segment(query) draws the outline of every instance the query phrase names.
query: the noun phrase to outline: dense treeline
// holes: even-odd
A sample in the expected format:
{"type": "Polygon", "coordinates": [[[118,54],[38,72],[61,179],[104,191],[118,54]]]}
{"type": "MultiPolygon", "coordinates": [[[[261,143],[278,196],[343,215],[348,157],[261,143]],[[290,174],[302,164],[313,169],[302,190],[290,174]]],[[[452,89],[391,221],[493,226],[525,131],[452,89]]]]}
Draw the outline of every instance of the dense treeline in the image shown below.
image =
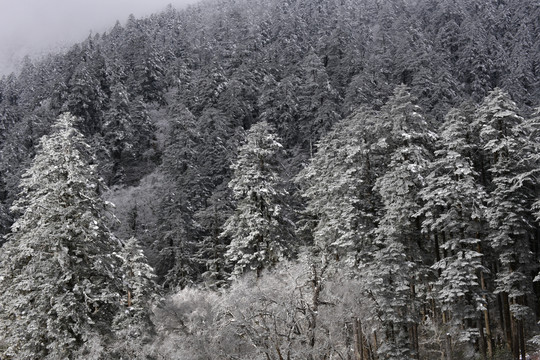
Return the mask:
{"type": "MultiPolygon", "coordinates": [[[[69,119],[77,135],[76,148],[87,142],[93,153],[84,158],[99,173],[83,177],[101,190],[91,196],[116,203],[115,217],[98,215],[103,238],[121,239],[107,251],[120,254],[118,259],[101,260],[126,271],[110,273],[125,280],[106,291],[130,294],[126,306],[140,310],[140,322],[117,316],[109,298],[106,303],[114,322],[95,322],[115,330],[125,326],[142,330],[115,333],[114,341],[95,339],[106,338],[107,330],[74,330],[73,357],[114,347],[118,354],[135,348],[141,358],[320,359],[410,359],[517,358],[534,349],[540,310],[538,278],[540,201],[538,197],[540,84],[540,5],[530,0],[513,1],[275,0],[271,1],[215,0],[177,11],[172,7],[142,20],[132,18],[61,53],[35,62],[26,59],[19,72],[0,79],[0,232],[5,235],[1,259],[4,270],[18,247],[39,242],[42,223],[33,224],[33,192],[25,189],[38,160],[47,155],[46,142],[65,133],[57,119],[69,119]],[[142,247],[164,291],[173,294],[155,305],[153,324],[149,324],[144,311],[154,291],[150,274],[126,290],[126,274],[137,274],[131,263],[146,269],[142,247]],[[98,344],[83,351],[79,343],[98,344]],[[30,223],[27,235],[20,224],[30,223]]],[[[46,351],[39,342],[37,357],[54,359],[56,342],[46,351]]],[[[24,257],[13,268],[24,268],[24,257]]]]}

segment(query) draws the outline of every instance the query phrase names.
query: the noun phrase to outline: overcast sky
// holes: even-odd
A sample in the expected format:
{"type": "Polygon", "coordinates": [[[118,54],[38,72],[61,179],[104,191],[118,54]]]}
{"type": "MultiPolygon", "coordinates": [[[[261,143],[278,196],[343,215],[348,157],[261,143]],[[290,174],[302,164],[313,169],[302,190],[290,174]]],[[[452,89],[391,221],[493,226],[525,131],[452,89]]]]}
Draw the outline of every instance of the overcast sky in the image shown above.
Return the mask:
{"type": "Polygon", "coordinates": [[[197,2],[197,0],[0,0],[0,76],[9,73],[15,68],[15,64],[27,54],[33,55],[47,53],[52,49],[84,40],[92,31],[100,33],[109,29],[119,20],[124,24],[129,14],[133,14],[138,18],[164,9],[169,3],[179,8],[189,3],[197,2]]]}

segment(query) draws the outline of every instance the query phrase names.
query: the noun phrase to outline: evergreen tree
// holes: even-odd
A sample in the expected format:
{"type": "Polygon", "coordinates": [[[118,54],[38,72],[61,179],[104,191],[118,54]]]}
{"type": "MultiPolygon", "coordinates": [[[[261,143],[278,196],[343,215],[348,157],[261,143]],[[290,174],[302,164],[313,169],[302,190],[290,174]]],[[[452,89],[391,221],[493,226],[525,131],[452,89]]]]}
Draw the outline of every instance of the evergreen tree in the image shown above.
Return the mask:
{"type": "Polygon", "coordinates": [[[220,95],[217,106],[221,109],[237,123],[242,125],[245,128],[249,128],[252,124],[257,115],[256,105],[259,94],[258,84],[262,83],[262,74],[258,71],[250,71],[246,65],[242,65],[234,71],[224,90],[220,95]]]}
{"type": "MultiPolygon", "coordinates": [[[[447,115],[442,127],[443,131],[437,142],[436,158],[430,165],[430,172],[426,179],[426,186],[419,192],[424,204],[421,210],[424,219],[422,225],[423,231],[434,237],[435,244],[434,249],[436,263],[431,267],[439,273],[433,287],[433,296],[441,308],[443,325],[450,329],[446,331],[450,338],[446,337],[445,352],[451,351],[453,345],[465,343],[472,347],[483,332],[477,331],[485,326],[481,319],[482,310],[487,312],[487,305],[482,284],[484,274],[487,270],[482,263],[482,241],[486,229],[485,210],[487,194],[478,181],[478,175],[473,168],[472,161],[469,157],[471,153],[470,134],[470,119],[465,111],[453,109],[447,115]]],[[[489,343],[489,325],[486,329],[489,343]]],[[[492,354],[490,342],[488,353],[492,354]]]]}
{"type": "Polygon", "coordinates": [[[122,259],[123,289],[123,298],[121,302],[125,309],[117,314],[113,321],[113,327],[116,337],[116,342],[114,349],[120,358],[138,359],[141,352],[141,348],[150,341],[151,337],[154,333],[153,325],[150,319],[150,304],[156,294],[157,287],[155,287],[153,270],[148,264],[148,262],[136,238],[132,237],[125,243],[119,255],[122,259]]]}
{"type": "Polygon", "coordinates": [[[300,70],[298,76],[300,81],[296,93],[298,100],[299,117],[296,121],[298,127],[297,140],[297,144],[304,150],[310,150],[311,153],[316,143],[324,133],[328,132],[331,128],[340,118],[340,111],[338,106],[339,96],[330,83],[327,72],[320,58],[315,53],[310,52],[299,65],[300,70]]]}
{"type": "Polygon", "coordinates": [[[475,101],[481,101],[490,89],[494,81],[493,61],[489,54],[489,47],[493,44],[493,40],[485,30],[482,23],[476,17],[468,16],[460,26],[461,31],[459,35],[459,40],[458,44],[459,52],[459,58],[456,63],[458,74],[457,76],[462,85],[463,91],[469,95],[475,101]]]}
{"type": "Polygon", "coordinates": [[[260,119],[266,121],[271,124],[276,128],[278,136],[283,140],[283,145],[287,148],[294,146],[298,141],[298,125],[297,120],[300,114],[298,95],[299,80],[297,76],[292,75],[278,82],[273,76],[267,75],[264,79],[264,84],[258,102],[258,106],[260,109],[260,119]]]}
{"type": "Polygon", "coordinates": [[[488,185],[489,196],[486,214],[490,227],[488,236],[490,245],[497,255],[498,259],[495,293],[500,296],[503,314],[503,326],[507,343],[514,353],[514,357],[518,359],[520,351],[525,356],[523,333],[524,321],[530,317],[530,309],[526,306],[532,287],[531,273],[533,264],[531,257],[530,239],[533,235],[531,207],[535,196],[534,192],[537,182],[530,183],[523,181],[523,174],[529,174],[531,169],[527,161],[533,154],[527,152],[533,148],[526,142],[529,138],[523,131],[523,119],[518,113],[517,106],[503,90],[497,88],[490,92],[476,112],[475,124],[479,130],[480,138],[483,144],[482,149],[487,162],[487,171],[490,181],[488,185]]]}
{"type": "Polygon", "coordinates": [[[166,178],[161,195],[159,213],[160,223],[158,229],[159,233],[152,245],[155,250],[159,252],[159,263],[156,268],[158,276],[165,276],[165,283],[172,286],[184,285],[194,278],[194,270],[191,258],[195,251],[192,216],[194,211],[199,208],[209,192],[207,180],[201,176],[199,158],[202,139],[197,130],[197,121],[191,112],[181,105],[174,105],[169,107],[169,114],[171,118],[170,130],[163,156],[162,170],[166,178]]]}
{"type": "Polygon", "coordinates": [[[136,84],[134,86],[135,94],[142,96],[145,102],[157,102],[161,104],[165,104],[164,94],[166,85],[165,80],[165,71],[163,65],[163,57],[159,53],[152,49],[144,49],[145,52],[141,62],[136,64],[134,68],[134,76],[136,84]]]}
{"type": "Polygon", "coordinates": [[[317,151],[307,167],[301,171],[295,180],[303,187],[302,194],[307,200],[305,212],[307,227],[312,233],[315,248],[327,254],[331,254],[337,259],[353,254],[357,251],[366,252],[370,244],[379,203],[377,194],[373,192],[375,177],[374,171],[376,167],[371,163],[373,154],[369,150],[370,132],[377,118],[374,112],[366,109],[362,109],[353,115],[337,123],[334,129],[319,142],[317,151]]]}
{"type": "Polygon", "coordinates": [[[226,259],[234,265],[233,275],[239,275],[249,269],[256,270],[258,277],[264,268],[275,265],[279,261],[290,256],[293,248],[292,223],[286,200],[287,194],[284,190],[279,173],[279,154],[282,150],[282,146],[274,133],[274,128],[264,121],[252,126],[247,135],[247,143],[240,148],[238,158],[232,167],[234,174],[229,185],[237,202],[236,211],[228,218],[223,227],[222,237],[230,239],[230,244],[225,255],[226,259]]]}
{"type": "Polygon", "coordinates": [[[386,336],[386,342],[378,351],[388,359],[407,359],[417,357],[419,349],[418,334],[420,299],[419,295],[424,279],[429,273],[424,261],[425,245],[420,226],[421,219],[418,214],[421,204],[419,192],[425,185],[424,179],[431,156],[431,148],[435,135],[429,131],[426,120],[421,113],[421,110],[415,103],[406,86],[398,86],[395,90],[394,95],[381,110],[382,129],[388,129],[388,136],[379,138],[376,146],[385,148],[390,157],[390,161],[382,175],[377,178],[374,189],[379,193],[382,201],[382,209],[375,235],[376,245],[380,248],[375,253],[370,267],[373,278],[373,291],[377,299],[386,336]]]}
{"type": "Polygon", "coordinates": [[[92,333],[104,334],[109,331],[111,320],[117,312],[122,286],[120,272],[119,243],[107,227],[107,205],[100,197],[103,186],[96,172],[83,137],[74,127],[75,118],[68,113],[60,116],[53,128],[53,134],[42,138],[40,148],[31,166],[22,178],[20,198],[13,204],[12,211],[22,214],[14,224],[0,255],[0,283],[3,290],[0,296],[0,341],[6,348],[3,356],[16,359],[47,359],[72,358],[72,354],[83,346],[92,333]]]}
{"type": "Polygon", "coordinates": [[[508,35],[508,41],[511,47],[503,56],[507,63],[508,71],[503,72],[500,86],[502,87],[512,95],[512,98],[520,103],[530,106],[535,104],[530,101],[532,97],[530,92],[534,87],[534,82],[537,81],[534,72],[534,59],[528,55],[534,46],[532,37],[534,35],[527,29],[531,26],[525,22],[524,19],[519,19],[515,25],[517,27],[517,31],[508,35]]]}
{"type": "Polygon", "coordinates": [[[194,215],[209,206],[208,201],[218,186],[226,186],[230,178],[229,164],[235,153],[237,145],[237,129],[231,118],[214,108],[206,109],[198,119],[181,104],[170,106],[170,114],[173,120],[169,137],[164,153],[162,168],[167,180],[164,187],[160,231],[162,235],[153,244],[161,253],[161,269],[158,274],[168,271],[167,282],[174,285],[183,284],[196,278],[198,273],[198,266],[194,255],[197,251],[197,241],[208,229],[194,220],[194,215]]]}
{"type": "Polygon", "coordinates": [[[103,149],[106,155],[102,161],[108,164],[108,168],[101,170],[107,180],[108,178],[108,185],[116,184],[123,176],[122,161],[127,154],[134,150],[134,141],[135,136],[130,113],[130,105],[127,90],[122,83],[118,83],[111,86],[110,104],[110,108],[104,115],[104,123],[102,129],[104,135],[103,142],[103,149]]]}
{"type": "Polygon", "coordinates": [[[83,61],[75,69],[68,83],[67,98],[63,105],[62,110],[70,112],[76,116],[80,117],[85,121],[78,126],[81,126],[86,135],[92,134],[101,129],[103,116],[102,112],[106,95],[101,87],[101,84],[89,68],[89,64],[83,61]]]}
{"type": "Polygon", "coordinates": [[[225,184],[218,186],[207,202],[207,206],[197,212],[194,216],[201,238],[197,245],[196,259],[199,263],[202,272],[201,277],[205,284],[211,288],[218,287],[225,284],[230,272],[230,267],[225,260],[225,254],[227,250],[227,240],[221,236],[224,224],[234,211],[231,189],[225,184]]]}
{"type": "MultiPolygon", "coordinates": [[[[532,156],[528,159],[532,162],[531,171],[529,176],[534,179],[537,174],[537,171],[540,171],[540,107],[538,107],[532,115],[532,116],[525,120],[524,127],[528,136],[528,143],[533,146],[530,152],[532,156]]],[[[533,205],[533,214],[537,222],[540,222],[540,198],[536,194],[536,200],[533,205]]]]}

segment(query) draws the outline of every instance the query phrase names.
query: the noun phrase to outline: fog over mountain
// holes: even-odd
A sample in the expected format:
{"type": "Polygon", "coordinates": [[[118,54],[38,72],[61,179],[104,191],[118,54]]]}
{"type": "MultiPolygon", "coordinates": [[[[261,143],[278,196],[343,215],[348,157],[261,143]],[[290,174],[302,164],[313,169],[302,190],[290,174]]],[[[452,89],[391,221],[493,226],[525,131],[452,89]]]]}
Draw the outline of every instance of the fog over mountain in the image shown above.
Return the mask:
{"type": "Polygon", "coordinates": [[[92,32],[102,32],[113,26],[117,19],[124,23],[130,14],[140,17],[160,10],[170,4],[176,7],[182,7],[187,4],[196,2],[196,0],[58,0],[41,1],[37,0],[22,0],[18,1],[0,0],[0,76],[5,75],[17,69],[17,64],[23,59],[25,55],[38,56],[82,40],[92,32]]]}

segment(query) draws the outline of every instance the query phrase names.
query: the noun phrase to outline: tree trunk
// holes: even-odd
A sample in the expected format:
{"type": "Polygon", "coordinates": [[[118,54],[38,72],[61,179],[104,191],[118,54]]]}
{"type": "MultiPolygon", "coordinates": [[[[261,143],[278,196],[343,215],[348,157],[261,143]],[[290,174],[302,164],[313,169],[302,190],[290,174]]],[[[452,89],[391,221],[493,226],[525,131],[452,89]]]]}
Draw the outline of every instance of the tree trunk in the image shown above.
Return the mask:
{"type": "Polygon", "coordinates": [[[518,321],[519,326],[518,330],[519,330],[520,339],[519,344],[521,355],[521,359],[526,359],[526,355],[525,336],[525,331],[523,323],[523,320],[519,320],[521,321],[518,321]]]}
{"type": "MultiPolygon", "coordinates": [[[[349,360],[356,360],[356,358],[352,359],[351,351],[350,352],[351,346],[351,341],[354,341],[355,337],[354,328],[354,323],[355,319],[353,317],[352,322],[348,322],[345,324],[346,328],[345,347],[347,349],[346,353],[347,355],[346,359],[349,360]]],[[[355,343],[353,346],[353,352],[355,351],[356,347],[355,343]]]]}
{"type": "Polygon", "coordinates": [[[377,352],[378,354],[378,341],[376,331],[373,331],[373,349],[374,359],[378,359],[377,352]]]}
{"type": "Polygon", "coordinates": [[[520,341],[519,340],[518,325],[516,320],[510,313],[511,321],[512,341],[512,353],[514,357],[515,360],[519,360],[520,354],[520,350],[519,345],[520,341]]]}
{"type": "MultiPolygon", "coordinates": [[[[411,345],[412,345],[413,355],[414,358],[419,359],[419,346],[418,329],[418,325],[415,321],[410,327],[411,345]]],[[[411,282],[410,288],[411,292],[411,299],[413,316],[416,315],[417,311],[415,304],[416,294],[416,290],[415,285],[411,282]]]]}
{"type": "Polygon", "coordinates": [[[314,263],[312,266],[312,276],[313,276],[311,281],[313,286],[312,305],[310,312],[310,318],[308,332],[309,344],[312,349],[315,347],[316,339],[316,335],[317,317],[320,300],[320,294],[322,286],[320,276],[322,276],[326,268],[326,264],[322,267],[319,274],[314,263]]]}
{"type": "MultiPolygon", "coordinates": [[[[485,302],[485,306],[486,308],[483,312],[485,331],[486,342],[487,348],[487,355],[489,359],[492,359],[494,354],[493,349],[493,342],[491,329],[490,325],[488,300],[487,295],[484,294],[487,292],[486,280],[485,282],[484,272],[480,272],[480,278],[481,288],[484,293],[483,298],[485,302]]],[[[478,242],[477,251],[482,254],[482,248],[480,243],[478,242]]]]}
{"type": "Polygon", "coordinates": [[[279,347],[277,344],[275,344],[276,352],[278,356],[279,360],[285,360],[282,355],[279,347]]]}
{"type": "Polygon", "coordinates": [[[451,335],[447,333],[446,336],[446,342],[445,340],[446,346],[446,356],[447,360],[452,360],[453,358],[452,346],[452,342],[451,335]]]}
{"type": "Polygon", "coordinates": [[[354,346],[355,360],[365,360],[364,357],[364,350],[363,335],[361,325],[361,323],[359,319],[355,318],[353,321],[354,341],[354,346]]]}
{"type": "Polygon", "coordinates": [[[487,354],[486,349],[486,339],[482,322],[482,316],[481,314],[477,321],[477,325],[479,332],[479,349],[481,354],[483,358],[486,358],[487,354]]]}
{"type": "Polygon", "coordinates": [[[414,323],[412,326],[413,334],[413,343],[414,355],[413,353],[414,358],[419,359],[420,359],[419,343],[418,328],[418,324],[414,323]]]}
{"type": "MultiPolygon", "coordinates": [[[[434,237],[434,249],[436,262],[439,262],[441,259],[440,252],[440,248],[438,234],[439,233],[435,232],[434,237]]],[[[441,275],[442,271],[439,267],[437,270],[438,276],[439,278],[441,275]]]]}
{"type": "Polygon", "coordinates": [[[513,344],[512,323],[511,316],[509,307],[508,294],[504,292],[500,294],[503,322],[503,328],[507,347],[511,352],[514,348],[513,344]]]}
{"type": "MultiPolygon", "coordinates": [[[[525,334],[524,330],[523,321],[515,318],[514,316],[510,315],[511,316],[513,339],[513,354],[515,359],[525,359],[526,355],[525,342],[525,334]]],[[[520,298],[514,299],[512,301],[513,304],[519,304],[523,305],[520,298]]]]}

